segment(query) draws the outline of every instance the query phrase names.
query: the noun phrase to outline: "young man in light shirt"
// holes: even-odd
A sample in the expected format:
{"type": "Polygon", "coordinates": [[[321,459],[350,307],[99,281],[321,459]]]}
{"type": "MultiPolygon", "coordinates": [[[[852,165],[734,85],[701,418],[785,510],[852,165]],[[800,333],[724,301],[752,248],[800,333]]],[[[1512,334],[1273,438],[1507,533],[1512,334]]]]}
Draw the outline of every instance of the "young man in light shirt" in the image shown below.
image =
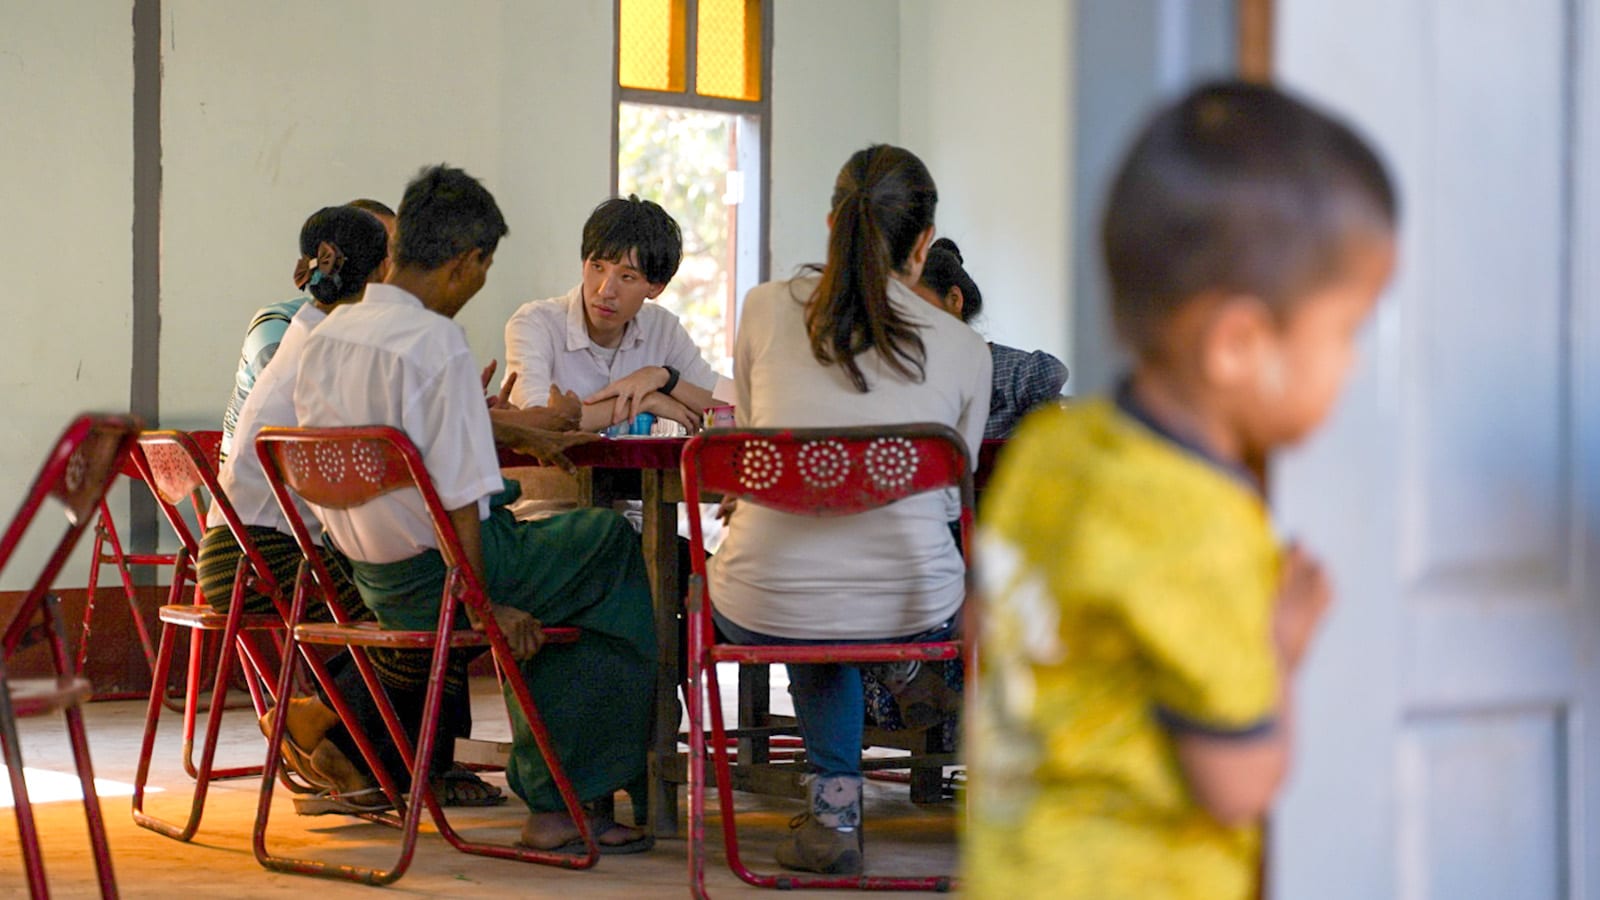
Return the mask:
{"type": "MultiPolygon", "coordinates": [[[[364,302],[331,314],[306,344],[294,397],[298,421],[305,427],[385,424],[403,429],[416,445],[473,567],[490,595],[491,612],[517,655],[563,766],[583,802],[607,800],[617,789],[627,789],[640,807],[643,791],[656,651],[650,593],[638,540],[624,520],[610,510],[584,509],[535,522],[516,522],[505,507],[516,492],[502,479],[494,447],[497,438],[518,437],[514,410],[487,409],[476,364],[455,315],[481,289],[506,226],[493,197],[477,181],[457,168],[427,168],[408,186],[400,210],[391,271],[385,283],[369,286],[364,302]],[[579,643],[541,651],[544,624],[580,627],[579,643]]],[[[382,626],[401,629],[434,627],[447,572],[425,510],[415,492],[393,492],[350,510],[315,509],[334,545],[350,557],[354,582],[382,626]]],[[[513,709],[513,749],[506,773],[511,787],[529,806],[521,840],[532,847],[582,853],[582,844],[525,725],[513,709]]],[[[622,853],[648,849],[649,837],[595,810],[590,819],[603,853],[622,853]]]]}
{"type": "Polygon", "coordinates": [[[658,204],[632,196],[607,200],[596,207],[584,225],[581,247],[582,281],[564,296],[525,303],[506,323],[506,378],[515,378],[509,401],[519,408],[544,403],[552,383],[584,397],[580,428],[595,432],[646,411],[696,431],[704,409],[731,395],[731,382],[721,378],[701,357],[697,346],[674,314],[651,301],[660,295],[677,271],[682,255],[681,233],[676,222],[658,204]]]}

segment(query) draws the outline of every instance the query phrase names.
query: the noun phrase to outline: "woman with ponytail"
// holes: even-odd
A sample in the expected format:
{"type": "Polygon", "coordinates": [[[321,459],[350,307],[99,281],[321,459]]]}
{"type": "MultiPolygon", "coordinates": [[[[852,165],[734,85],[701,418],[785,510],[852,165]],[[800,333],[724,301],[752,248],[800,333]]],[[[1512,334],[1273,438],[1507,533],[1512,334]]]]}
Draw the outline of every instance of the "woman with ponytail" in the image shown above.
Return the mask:
{"type": "MultiPolygon", "coordinates": [[[[829,241],[826,265],[791,280],[758,285],[745,300],[735,347],[736,417],[740,427],[836,427],[938,422],[962,433],[974,462],[988,412],[992,361],[981,338],[961,322],[929,306],[913,292],[933,240],[937,190],[921,160],[902,148],[877,144],[853,155],[838,174],[828,217],[829,241]]],[[[865,514],[825,519],[790,515],[747,503],[735,509],[710,572],[718,627],[729,640],[751,644],[939,639],[950,634],[964,596],[964,564],[947,523],[958,515],[953,498],[935,493],[916,496],[865,514]]],[[[814,778],[807,812],[777,851],[778,862],[789,868],[840,874],[862,870],[860,755],[864,707],[861,673],[854,665],[789,666],[791,689],[814,778]]],[[[902,708],[949,710],[959,701],[932,670],[909,670],[885,678],[899,687],[902,708]]]]}

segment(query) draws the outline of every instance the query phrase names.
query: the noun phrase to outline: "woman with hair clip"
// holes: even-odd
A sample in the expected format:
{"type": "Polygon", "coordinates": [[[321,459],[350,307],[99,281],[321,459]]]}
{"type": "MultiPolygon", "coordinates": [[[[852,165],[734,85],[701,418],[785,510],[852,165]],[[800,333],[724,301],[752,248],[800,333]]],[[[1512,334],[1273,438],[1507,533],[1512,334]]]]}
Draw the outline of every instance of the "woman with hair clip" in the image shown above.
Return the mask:
{"type": "MultiPolygon", "coordinates": [[[[262,371],[238,412],[235,434],[241,451],[228,455],[219,472],[219,483],[277,582],[286,589],[294,583],[301,555],[251,445],[263,426],[296,426],[293,391],[305,342],[317,326],[338,308],[360,301],[368,283],[380,280],[386,271],[388,232],[377,214],[352,205],[322,208],[307,219],[299,235],[300,256],[294,271],[295,285],[311,297],[293,316],[271,361],[262,371]]],[[[296,798],[297,811],[305,815],[364,812],[388,808],[387,798],[351,760],[360,759],[358,749],[333,712],[319,697],[296,697],[281,705],[289,718],[283,752],[285,766],[322,790],[319,795],[296,798]]],[[[197,564],[198,581],[205,601],[220,611],[227,610],[242,550],[217,509],[208,515],[197,564]]],[[[404,721],[415,722],[427,682],[427,655],[385,650],[369,654],[404,721]]],[[[405,770],[354,667],[342,656],[335,659],[336,678],[392,772],[405,770]]],[[[465,771],[451,768],[448,751],[436,759],[436,785],[442,801],[454,805],[484,805],[505,802],[502,792],[465,771]]],[[[331,548],[324,553],[345,608],[357,619],[373,618],[348,576],[346,562],[331,548]]],[[[252,591],[244,597],[248,613],[275,612],[269,597],[252,591]]],[[[451,669],[449,686],[465,696],[465,663],[451,669]]],[[[331,615],[323,603],[308,606],[309,616],[325,620],[331,615]]],[[[461,722],[443,722],[448,733],[465,733],[461,722]]],[[[299,513],[308,524],[317,520],[302,503],[299,513]]]]}
{"type": "MultiPolygon", "coordinates": [[[[981,338],[963,323],[930,307],[914,293],[933,238],[937,189],[921,160],[902,148],[877,144],[851,156],[838,175],[827,220],[830,231],[826,264],[792,280],[758,285],[746,299],[734,350],[739,427],[836,427],[938,422],[962,433],[974,460],[987,417],[992,363],[981,338]]],[[[841,641],[936,640],[951,634],[964,596],[964,563],[947,523],[959,514],[946,494],[930,492],[861,515],[817,520],[744,503],[730,513],[727,534],[710,570],[718,629],[733,642],[805,644],[841,641]]],[[[808,757],[815,772],[806,812],[777,851],[778,862],[788,868],[837,874],[859,873],[863,864],[860,756],[864,707],[861,671],[850,664],[789,666],[791,689],[808,757]]],[[[903,688],[902,697],[949,708],[958,702],[935,673],[925,669],[884,679],[903,688]]]]}
{"type": "MultiPolygon", "coordinates": [[[[993,379],[988,418],[983,437],[987,439],[1006,438],[1025,415],[1035,407],[1059,398],[1069,375],[1067,366],[1051,354],[1038,350],[1031,352],[989,342],[993,365],[993,379]]],[[[964,268],[964,261],[958,246],[948,238],[938,238],[931,247],[919,282],[914,289],[923,299],[970,324],[983,310],[983,298],[979,288],[964,268]]]]}

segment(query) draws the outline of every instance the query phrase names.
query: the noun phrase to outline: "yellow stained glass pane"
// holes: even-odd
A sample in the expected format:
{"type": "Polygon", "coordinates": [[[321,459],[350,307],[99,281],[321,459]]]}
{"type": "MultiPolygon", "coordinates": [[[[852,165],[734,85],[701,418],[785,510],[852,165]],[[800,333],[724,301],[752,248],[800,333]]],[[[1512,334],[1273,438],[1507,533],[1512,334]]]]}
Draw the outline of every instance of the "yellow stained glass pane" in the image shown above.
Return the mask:
{"type": "Polygon", "coordinates": [[[703,96],[753,101],[760,100],[761,0],[698,0],[696,64],[696,93],[703,96]]]}
{"type": "Polygon", "coordinates": [[[664,91],[685,91],[686,23],[685,0],[621,0],[619,16],[619,83],[622,87],[664,91]]]}

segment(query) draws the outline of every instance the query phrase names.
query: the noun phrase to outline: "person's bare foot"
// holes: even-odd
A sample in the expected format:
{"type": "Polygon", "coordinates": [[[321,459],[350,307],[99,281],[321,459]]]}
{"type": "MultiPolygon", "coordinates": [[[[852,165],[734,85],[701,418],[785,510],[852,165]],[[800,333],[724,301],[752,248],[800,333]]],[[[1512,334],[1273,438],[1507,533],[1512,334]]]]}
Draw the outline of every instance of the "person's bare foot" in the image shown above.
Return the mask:
{"type": "MultiPolygon", "coordinates": [[[[530,813],[521,832],[520,843],[538,850],[555,850],[579,840],[581,836],[575,823],[566,813],[547,812],[543,813],[530,813]]],[[[645,838],[645,832],[641,829],[620,824],[608,818],[602,818],[591,815],[591,827],[597,831],[596,840],[602,848],[637,844],[645,838]]]]}

